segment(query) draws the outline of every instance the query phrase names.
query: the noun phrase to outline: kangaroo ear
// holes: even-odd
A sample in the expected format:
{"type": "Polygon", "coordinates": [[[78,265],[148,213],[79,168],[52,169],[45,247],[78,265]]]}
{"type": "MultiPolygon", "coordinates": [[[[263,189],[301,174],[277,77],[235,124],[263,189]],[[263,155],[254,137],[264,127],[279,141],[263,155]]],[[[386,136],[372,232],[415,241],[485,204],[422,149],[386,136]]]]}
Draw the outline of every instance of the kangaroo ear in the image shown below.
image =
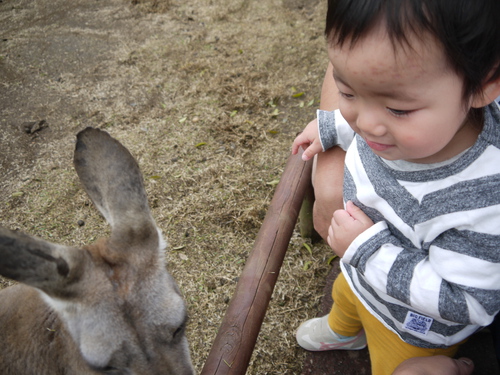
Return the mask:
{"type": "Polygon", "coordinates": [[[85,264],[84,257],[84,252],[78,249],[58,245],[20,233],[10,231],[4,228],[0,227],[0,274],[4,276],[40,289],[52,295],[56,295],[64,293],[64,287],[70,283],[73,283],[80,278],[85,264]]]}
{"type": "Polygon", "coordinates": [[[159,240],[155,223],[151,215],[143,183],[142,175],[136,162],[128,150],[106,132],[92,128],[88,128],[78,133],[74,157],[74,165],[78,175],[87,193],[93,202],[111,226],[111,241],[118,243],[126,243],[132,246],[136,244],[146,245],[147,240],[152,240],[152,244],[157,250],[159,240]]]}

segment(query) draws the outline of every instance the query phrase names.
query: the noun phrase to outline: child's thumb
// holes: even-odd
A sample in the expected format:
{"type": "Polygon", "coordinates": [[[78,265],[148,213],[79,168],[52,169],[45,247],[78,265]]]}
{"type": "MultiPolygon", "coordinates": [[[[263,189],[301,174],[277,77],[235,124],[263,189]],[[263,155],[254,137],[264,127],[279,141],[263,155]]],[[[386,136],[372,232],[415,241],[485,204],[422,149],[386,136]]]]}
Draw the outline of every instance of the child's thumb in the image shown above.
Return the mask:
{"type": "Polygon", "coordinates": [[[356,210],[360,210],[353,202],[349,200],[348,202],[347,200],[346,206],[346,210],[354,212],[356,212],[356,210]]]}
{"type": "Polygon", "coordinates": [[[303,152],[302,156],[302,160],[305,161],[307,161],[311,159],[311,157],[312,157],[308,151],[310,147],[309,147],[303,152]]]}
{"type": "Polygon", "coordinates": [[[315,143],[317,142],[312,142],[304,151],[302,155],[302,160],[307,161],[309,160],[321,151],[321,146],[319,146],[315,143]]]}
{"type": "Polygon", "coordinates": [[[352,217],[356,219],[360,219],[360,214],[363,214],[364,217],[364,212],[351,201],[348,201],[346,204],[346,210],[352,217]]]}

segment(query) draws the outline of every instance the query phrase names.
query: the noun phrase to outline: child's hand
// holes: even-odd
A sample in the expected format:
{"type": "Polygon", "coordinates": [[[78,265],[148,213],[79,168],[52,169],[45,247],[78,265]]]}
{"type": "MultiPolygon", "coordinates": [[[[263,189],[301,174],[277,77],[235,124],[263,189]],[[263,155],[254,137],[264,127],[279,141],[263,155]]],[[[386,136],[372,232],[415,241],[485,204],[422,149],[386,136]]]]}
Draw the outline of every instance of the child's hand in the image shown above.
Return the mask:
{"type": "Polygon", "coordinates": [[[374,224],[372,220],[359,208],[350,201],[348,201],[346,205],[346,210],[338,210],[334,212],[328,232],[328,236],[327,241],[330,246],[339,257],[343,257],[347,249],[356,237],[374,224]]]}
{"type": "Polygon", "coordinates": [[[302,159],[306,161],[310,159],[315,155],[322,151],[322,146],[319,137],[318,127],[317,120],[312,120],[306,127],[303,132],[298,135],[295,139],[292,145],[292,154],[296,155],[300,146],[305,150],[302,155],[302,159]]]}

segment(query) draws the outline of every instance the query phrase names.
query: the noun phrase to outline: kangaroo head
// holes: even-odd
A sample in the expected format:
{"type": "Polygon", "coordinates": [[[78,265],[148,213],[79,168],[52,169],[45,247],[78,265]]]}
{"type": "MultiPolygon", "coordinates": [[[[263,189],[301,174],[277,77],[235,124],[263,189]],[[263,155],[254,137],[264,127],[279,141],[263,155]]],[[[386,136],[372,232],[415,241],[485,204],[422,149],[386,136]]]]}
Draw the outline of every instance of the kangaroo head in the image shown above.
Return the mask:
{"type": "Polygon", "coordinates": [[[43,298],[59,315],[90,371],[108,374],[171,374],[180,375],[193,373],[185,331],[187,316],[185,303],[175,282],[165,269],[163,253],[166,245],[150,213],[140,171],[134,159],[122,145],[103,131],[88,128],[78,134],[74,161],[76,170],[87,193],[111,226],[111,237],[80,249],[58,245],[0,228],[0,257],[5,258],[0,264],[0,273],[39,289],[43,298]]]}
{"type": "MultiPolygon", "coordinates": [[[[74,250],[79,252],[78,263],[71,266],[66,285],[62,287],[41,286],[43,298],[59,315],[64,322],[71,336],[88,366],[95,371],[116,374],[192,374],[185,331],[187,314],[184,302],[174,281],[166,271],[161,257],[159,256],[140,266],[125,259],[110,258],[109,253],[111,245],[109,240],[102,240],[96,244],[82,249],[74,250]]],[[[163,247],[158,247],[158,252],[162,251],[163,247]]]]}

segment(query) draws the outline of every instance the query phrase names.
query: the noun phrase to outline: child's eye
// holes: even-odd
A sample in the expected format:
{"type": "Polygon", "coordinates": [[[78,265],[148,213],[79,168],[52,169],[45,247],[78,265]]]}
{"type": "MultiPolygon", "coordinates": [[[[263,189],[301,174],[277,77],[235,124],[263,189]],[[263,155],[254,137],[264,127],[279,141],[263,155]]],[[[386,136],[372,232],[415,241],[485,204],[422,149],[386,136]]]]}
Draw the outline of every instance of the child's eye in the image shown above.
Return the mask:
{"type": "Polygon", "coordinates": [[[400,110],[391,108],[387,108],[387,110],[397,117],[401,117],[406,116],[412,112],[408,110],[400,110]]]}
{"type": "Polygon", "coordinates": [[[354,97],[354,95],[345,93],[340,91],[339,92],[340,96],[346,99],[353,99],[354,97]]]}

